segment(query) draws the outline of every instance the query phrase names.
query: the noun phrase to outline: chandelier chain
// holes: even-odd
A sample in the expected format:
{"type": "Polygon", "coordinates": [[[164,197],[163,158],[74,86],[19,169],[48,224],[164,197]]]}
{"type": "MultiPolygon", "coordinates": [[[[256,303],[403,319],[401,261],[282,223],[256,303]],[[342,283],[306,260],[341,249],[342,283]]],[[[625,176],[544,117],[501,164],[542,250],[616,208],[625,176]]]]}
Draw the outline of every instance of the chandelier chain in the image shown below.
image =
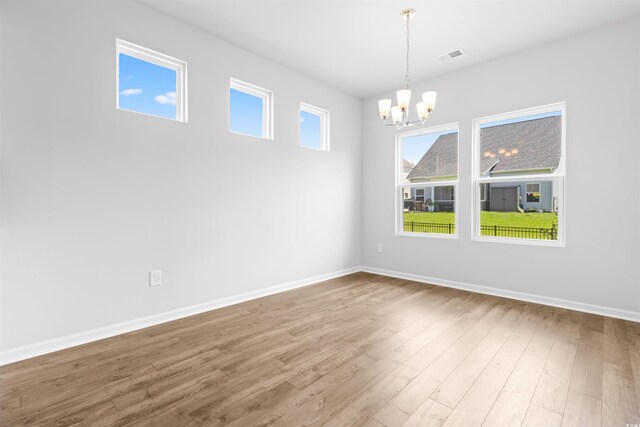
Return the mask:
{"type": "Polygon", "coordinates": [[[410,20],[408,15],[406,18],[406,36],[407,36],[406,40],[407,44],[406,53],[406,68],[405,81],[406,89],[410,88],[409,87],[409,44],[410,40],[409,35],[409,22],[410,20]]]}

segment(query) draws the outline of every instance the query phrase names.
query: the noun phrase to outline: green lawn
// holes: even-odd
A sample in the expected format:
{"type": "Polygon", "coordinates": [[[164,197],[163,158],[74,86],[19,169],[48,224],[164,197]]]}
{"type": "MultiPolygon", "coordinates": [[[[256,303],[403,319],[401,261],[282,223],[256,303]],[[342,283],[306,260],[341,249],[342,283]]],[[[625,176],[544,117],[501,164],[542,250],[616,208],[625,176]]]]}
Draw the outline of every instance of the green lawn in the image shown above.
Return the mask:
{"type": "Polygon", "coordinates": [[[455,223],[455,217],[453,212],[435,212],[431,213],[427,212],[404,212],[404,222],[416,222],[431,223],[444,224],[455,223]]]}
{"type": "MultiPolygon", "coordinates": [[[[481,225],[494,226],[530,227],[531,228],[552,228],[556,214],[552,213],[530,213],[508,212],[497,212],[483,211],[481,214],[481,225]]],[[[404,222],[417,222],[442,224],[455,223],[455,214],[451,212],[405,212],[404,217],[404,222]]]]}
{"type": "MultiPolygon", "coordinates": [[[[554,213],[541,213],[497,212],[483,211],[481,214],[481,226],[498,226],[511,227],[542,228],[549,229],[555,224],[557,215],[554,213]]],[[[455,224],[455,214],[451,212],[404,212],[404,223],[410,223],[455,224]]],[[[421,227],[414,225],[413,231],[421,232],[448,233],[448,229],[441,227],[421,227]]],[[[504,237],[525,237],[509,233],[498,234],[504,237]]],[[[411,231],[412,229],[410,224],[405,224],[405,231],[411,231]]],[[[528,236],[531,238],[544,238],[542,237],[528,236]]],[[[486,234],[491,233],[491,231],[487,231],[486,234]]]]}

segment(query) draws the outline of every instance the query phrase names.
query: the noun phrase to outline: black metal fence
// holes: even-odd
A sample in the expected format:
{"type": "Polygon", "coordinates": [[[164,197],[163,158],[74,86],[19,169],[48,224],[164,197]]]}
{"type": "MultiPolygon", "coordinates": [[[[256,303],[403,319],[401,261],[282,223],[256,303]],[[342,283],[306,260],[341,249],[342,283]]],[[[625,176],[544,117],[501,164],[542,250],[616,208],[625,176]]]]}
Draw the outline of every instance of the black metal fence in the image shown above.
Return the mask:
{"type": "Polygon", "coordinates": [[[404,231],[409,232],[439,233],[442,234],[455,234],[455,224],[430,223],[412,222],[404,222],[404,231]]]}
{"type": "Polygon", "coordinates": [[[507,226],[495,226],[481,225],[481,235],[502,237],[525,238],[532,239],[553,240],[557,240],[558,236],[558,231],[556,227],[546,228],[515,227],[507,226]]]}
{"type": "MultiPolygon", "coordinates": [[[[488,236],[520,238],[548,240],[557,240],[558,236],[558,231],[556,227],[546,228],[515,227],[509,226],[495,226],[481,225],[481,235],[488,236]]],[[[444,234],[455,234],[455,224],[449,223],[433,223],[411,222],[404,222],[404,232],[411,232],[435,233],[444,234]]]]}

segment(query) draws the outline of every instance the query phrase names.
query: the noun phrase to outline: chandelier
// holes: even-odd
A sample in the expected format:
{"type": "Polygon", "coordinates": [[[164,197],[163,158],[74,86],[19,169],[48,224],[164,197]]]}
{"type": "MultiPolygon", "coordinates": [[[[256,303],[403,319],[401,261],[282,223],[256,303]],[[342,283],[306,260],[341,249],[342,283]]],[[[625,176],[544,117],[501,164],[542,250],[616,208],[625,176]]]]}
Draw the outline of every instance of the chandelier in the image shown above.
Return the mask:
{"type": "Polygon", "coordinates": [[[392,106],[392,99],[383,99],[378,102],[380,116],[387,126],[396,126],[398,129],[411,126],[417,123],[423,124],[429,117],[434,110],[437,93],[434,91],[429,91],[422,94],[422,102],[418,102],[416,105],[418,120],[411,121],[409,115],[409,108],[411,96],[411,92],[409,88],[409,22],[415,15],[416,11],[412,9],[408,9],[401,12],[401,18],[406,21],[406,31],[407,37],[406,60],[405,88],[396,92],[398,106],[392,106]],[[386,120],[390,118],[390,123],[386,120]]]}

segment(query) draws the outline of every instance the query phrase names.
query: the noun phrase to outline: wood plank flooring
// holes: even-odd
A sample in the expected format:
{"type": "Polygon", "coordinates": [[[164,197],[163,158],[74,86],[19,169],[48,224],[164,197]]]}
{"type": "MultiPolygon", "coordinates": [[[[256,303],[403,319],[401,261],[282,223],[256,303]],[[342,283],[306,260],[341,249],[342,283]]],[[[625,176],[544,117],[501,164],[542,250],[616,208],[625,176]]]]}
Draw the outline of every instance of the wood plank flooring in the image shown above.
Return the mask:
{"type": "Polygon", "coordinates": [[[301,289],[282,293],[13,364],[0,367],[0,425],[113,426],[300,426],[304,425],[355,426],[617,426],[640,424],[640,324],[614,319],[364,273],[358,273],[301,289]]]}

